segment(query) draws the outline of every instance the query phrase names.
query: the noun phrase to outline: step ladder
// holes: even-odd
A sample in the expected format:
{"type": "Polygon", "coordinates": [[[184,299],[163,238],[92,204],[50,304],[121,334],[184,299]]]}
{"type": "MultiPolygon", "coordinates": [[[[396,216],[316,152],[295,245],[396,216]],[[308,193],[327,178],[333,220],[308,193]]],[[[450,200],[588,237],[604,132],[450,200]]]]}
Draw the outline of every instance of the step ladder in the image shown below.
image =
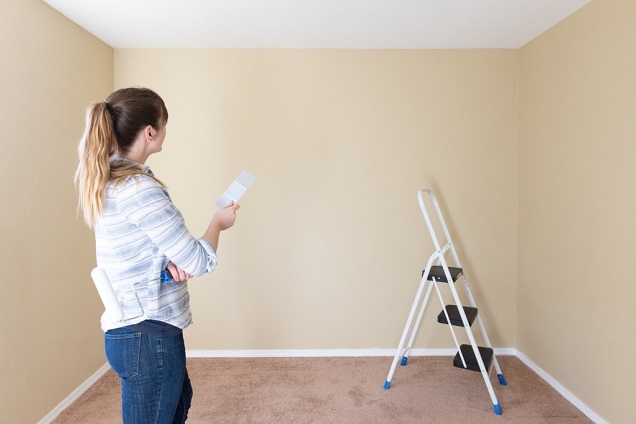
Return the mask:
{"type": "Polygon", "coordinates": [[[438,322],[448,325],[457,348],[453,363],[455,367],[481,372],[493,405],[494,413],[501,416],[502,411],[492,386],[489,376],[491,369],[495,367],[500,385],[507,384],[501,371],[469,287],[468,281],[462,268],[437,201],[431,190],[423,189],[418,192],[418,200],[434,245],[435,250],[430,257],[422,274],[421,281],[384,386],[385,390],[389,389],[397,364],[405,366],[432,291],[435,288],[443,308],[437,318],[438,322]],[[434,225],[443,232],[446,240],[445,245],[440,245],[426,205],[434,208],[437,220],[434,225]],[[446,305],[438,283],[446,284],[450,290],[455,304],[446,305]],[[470,343],[460,345],[453,326],[463,327],[470,343]],[[463,306],[455,283],[463,284],[470,306],[463,306]],[[471,327],[476,320],[485,346],[478,346],[471,327]],[[448,252],[452,256],[453,266],[449,266],[446,259],[448,252]],[[412,323],[419,306],[419,312],[414,326],[412,323]],[[404,349],[406,338],[409,337],[408,346],[404,349]]]}

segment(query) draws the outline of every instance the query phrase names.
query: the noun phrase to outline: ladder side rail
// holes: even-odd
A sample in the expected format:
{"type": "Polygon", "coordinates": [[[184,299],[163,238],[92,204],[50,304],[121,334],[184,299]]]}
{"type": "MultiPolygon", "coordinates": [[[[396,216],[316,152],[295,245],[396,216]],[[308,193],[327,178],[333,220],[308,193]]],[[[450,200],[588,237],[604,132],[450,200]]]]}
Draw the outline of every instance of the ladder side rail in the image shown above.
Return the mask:
{"type": "MultiPolygon", "coordinates": [[[[489,378],[489,372],[486,368],[478,348],[478,346],[470,326],[466,327],[466,332],[470,341],[471,346],[473,350],[475,358],[478,364],[489,394],[493,405],[495,408],[495,412],[499,408],[499,404],[495,393],[489,378]]],[[[463,321],[467,323],[467,319],[463,310],[460,306],[458,309],[463,321]]]]}
{"type": "Polygon", "coordinates": [[[469,301],[472,307],[477,307],[476,303],[473,296],[469,286],[468,280],[464,272],[462,272],[462,282],[469,301]]]}
{"type": "MultiPolygon", "coordinates": [[[[445,253],[450,250],[454,260],[458,267],[462,268],[459,259],[438,203],[433,193],[429,190],[425,190],[430,196],[447,241],[443,249],[441,262],[450,288],[457,305],[462,322],[467,331],[469,338],[482,373],[487,371],[478,350],[477,344],[473,335],[460,299],[453,282],[445,260],[443,260],[445,253]]],[[[472,307],[477,307],[469,287],[464,273],[462,269],[462,280],[470,303],[472,307]]],[[[492,347],[479,313],[477,319],[482,335],[487,346],[492,349],[492,347]]],[[[502,374],[500,370],[499,365],[493,353],[493,366],[494,364],[501,382],[502,374]]],[[[462,353],[458,346],[460,357],[465,368],[466,366],[462,353]]],[[[450,323],[445,305],[443,305],[447,321],[450,323]]],[[[451,325],[451,330],[455,339],[455,336],[451,325]]]]}
{"type": "MultiPolygon", "coordinates": [[[[500,407],[489,377],[489,372],[486,368],[474,336],[463,307],[461,300],[457,291],[445,258],[441,255],[439,262],[443,269],[450,289],[454,299],[464,326],[473,351],[493,405],[496,414],[500,414],[501,412],[500,407]]],[[[461,269],[461,266],[457,257],[454,249],[451,249],[453,256],[457,264],[461,269]]],[[[462,364],[466,365],[460,348],[459,354],[462,359],[462,364]]],[[[467,283],[463,285],[467,288],[467,283]]]]}
{"type": "Polygon", "coordinates": [[[476,319],[484,340],[485,345],[493,350],[493,364],[497,373],[499,379],[502,385],[506,385],[503,379],[503,375],[495,355],[494,350],[486,332],[485,328],[479,313],[476,319]]]}
{"type": "MultiPolygon", "coordinates": [[[[477,315],[477,320],[484,342],[487,347],[492,349],[492,345],[488,336],[480,314],[477,315]]],[[[462,274],[462,281],[468,298],[471,306],[476,307],[476,303],[473,296],[469,286],[468,281],[465,275],[466,274],[462,274]]]]}
{"type": "MultiPolygon", "coordinates": [[[[466,315],[460,298],[457,291],[448,266],[444,257],[442,256],[439,261],[442,267],[454,300],[461,318],[463,325],[467,331],[470,331],[470,325],[466,315]]],[[[462,361],[464,368],[466,368],[466,363],[463,355],[454,333],[454,329],[450,323],[450,319],[446,311],[446,305],[442,303],[446,317],[448,323],[452,333],[455,340],[459,355],[462,361]]]]}
{"type": "Polygon", "coordinates": [[[454,250],[452,242],[448,242],[447,244],[443,246],[442,251],[442,256],[446,256],[445,255],[450,249],[452,252],[453,248],[454,250]]]}
{"type": "MultiPolygon", "coordinates": [[[[481,332],[484,342],[486,346],[492,349],[492,345],[487,333],[486,329],[480,314],[477,314],[477,322],[481,332]]],[[[476,308],[476,303],[473,296],[469,286],[467,277],[462,273],[462,278],[466,293],[472,306],[476,308]]],[[[503,386],[505,384],[505,380],[503,379],[503,375],[495,355],[493,354],[493,364],[498,375],[498,377],[503,386]]]]}
{"type": "MultiPolygon", "coordinates": [[[[477,344],[467,318],[460,298],[449,270],[443,254],[438,261],[441,265],[443,269],[461,318],[469,339],[482,374],[486,374],[484,378],[487,379],[488,374],[477,344]]],[[[458,267],[462,267],[455,249],[449,232],[435,196],[430,189],[422,189],[418,194],[421,208],[426,211],[421,193],[426,192],[430,197],[440,223],[447,241],[447,243],[444,247],[444,253],[450,250],[454,260],[458,267]]],[[[465,288],[469,295],[469,300],[472,306],[476,307],[474,300],[470,292],[464,275],[462,270],[462,275],[465,288]]],[[[433,236],[432,226],[427,214],[425,214],[429,226],[429,230],[433,236]]],[[[495,395],[487,380],[487,385],[492,398],[495,395]]],[[[459,353],[465,368],[465,362],[460,348],[459,353]]],[[[485,334],[485,328],[481,324],[479,329],[483,329],[482,334],[485,334]]],[[[443,306],[446,314],[446,309],[444,304],[443,306]]],[[[495,402],[496,404],[496,397],[494,397],[495,402]]]]}
{"type": "MultiPolygon", "coordinates": [[[[412,321],[420,301],[424,287],[426,284],[428,275],[432,266],[432,264],[438,255],[438,252],[434,252],[429,259],[427,265],[425,273],[422,277],[417,293],[412,306],[397,349],[388,375],[385,384],[384,388],[388,390],[399,359],[402,355],[404,344],[411,328],[412,321]]],[[[426,306],[423,303],[423,308],[426,306]]]]}
{"type": "MultiPolygon", "coordinates": [[[[487,370],[484,363],[476,341],[471,328],[468,324],[468,321],[453,281],[451,284],[450,279],[449,286],[454,298],[457,303],[458,311],[465,326],[466,332],[483,378],[488,390],[492,402],[496,411],[499,405],[489,377],[489,370],[487,370]]],[[[451,275],[444,261],[442,265],[444,267],[444,271],[451,275]]]]}
{"type": "Polygon", "coordinates": [[[450,251],[454,262],[454,266],[462,269],[463,270],[461,263],[459,261],[453,242],[448,242],[443,248],[442,253],[443,251],[443,256],[446,257],[446,254],[450,251]]]}
{"type": "Polygon", "coordinates": [[[441,250],[440,244],[438,240],[425,204],[422,194],[422,192],[426,192],[432,196],[432,192],[428,189],[423,189],[418,192],[418,201],[427,226],[427,228],[434,244],[435,250],[436,252],[440,252],[441,250]]]}
{"type": "MultiPolygon", "coordinates": [[[[432,285],[429,285],[424,297],[421,308],[412,331],[404,356],[407,356],[411,349],[418,330],[431,293],[432,285]]],[[[429,276],[432,265],[435,260],[439,261],[439,252],[434,252],[429,258],[428,262],[422,275],[422,281],[427,281],[429,276]]]]}
{"type": "Polygon", "coordinates": [[[447,242],[450,244],[453,258],[457,267],[462,268],[459,258],[454,248],[451,236],[442,214],[441,209],[437,200],[435,196],[430,189],[426,189],[431,199],[433,205],[447,242]]]}
{"type": "Polygon", "coordinates": [[[416,296],[411,309],[405,326],[397,349],[388,374],[385,384],[384,388],[388,389],[400,357],[402,354],[402,350],[410,329],[411,328],[411,324],[419,303],[419,300],[423,291],[426,280],[421,280],[416,296]]]}
{"type": "Polygon", "coordinates": [[[488,370],[486,370],[482,359],[475,341],[472,336],[472,332],[468,331],[469,338],[472,338],[472,346],[481,371],[482,376],[486,386],[491,399],[492,404],[495,408],[496,413],[499,405],[497,398],[491,383],[488,370]]]}
{"type": "MultiPolygon", "coordinates": [[[[402,356],[407,358],[409,354],[412,347],[424,314],[426,307],[428,303],[433,286],[432,282],[430,282],[425,294],[420,310],[407,345],[407,348],[405,352],[402,356]]],[[[405,365],[406,362],[403,358],[403,364],[405,365]]]]}

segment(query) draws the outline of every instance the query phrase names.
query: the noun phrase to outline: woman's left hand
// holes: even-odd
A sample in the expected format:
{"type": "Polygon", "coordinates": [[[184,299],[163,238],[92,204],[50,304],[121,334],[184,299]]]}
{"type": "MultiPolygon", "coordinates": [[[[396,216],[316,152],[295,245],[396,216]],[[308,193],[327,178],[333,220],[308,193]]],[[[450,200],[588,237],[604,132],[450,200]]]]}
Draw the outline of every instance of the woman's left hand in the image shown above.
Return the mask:
{"type": "Polygon", "coordinates": [[[181,282],[193,277],[189,274],[177,266],[172,262],[169,262],[166,268],[168,269],[171,275],[173,280],[177,282],[181,282]]]}

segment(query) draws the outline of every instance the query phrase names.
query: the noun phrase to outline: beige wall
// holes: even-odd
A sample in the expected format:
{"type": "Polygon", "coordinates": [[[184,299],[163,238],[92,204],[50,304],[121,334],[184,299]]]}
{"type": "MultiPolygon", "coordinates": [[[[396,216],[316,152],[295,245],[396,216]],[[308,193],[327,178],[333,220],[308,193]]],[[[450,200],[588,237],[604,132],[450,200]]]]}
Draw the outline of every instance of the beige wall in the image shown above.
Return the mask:
{"type": "Polygon", "coordinates": [[[612,423],[634,422],[636,405],[633,400],[636,371],[631,365],[636,347],[636,333],[631,326],[636,295],[632,268],[636,257],[635,201],[636,172],[634,168],[636,123],[636,3],[631,0],[595,0],[575,15],[521,49],[520,99],[521,103],[518,306],[518,328],[517,347],[591,408],[612,423]]]}
{"type": "MultiPolygon", "coordinates": [[[[625,327],[636,292],[629,273],[634,254],[632,218],[636,204],[630,190],[636,179],[631,163],[634,135],[636,7],[631,0],[598,0],[518,51],[306,51],[120,50],[115,52],[38,1],[0,1],[0,124],[3,129],[0,191],[0,256],[6,268],[0,300],[0,407],[7,422],[34,422],[46,414],[104,363],[98,319],[102,309],[87,274],[94,263],[92,234],[75,218],[75,193],[71,181],[84,107],[116,87],[145,84],[164,96],[171,114],[164,153],[150,159],[150,166],[165,180],[194,233],[199,235],[208,221],[214,199],[243,167],[258,177],[243,201],[237,226],[221,238],[219,270],[190,283],[196,324],[186,331],[188,349],[270,349],[395,348],[425,260],[432,250],[416,201],[417,189],[431,186],[438,195],[495,347],[516,347],[609,422],[628,422],[636,415],[630,383],[636,376],[628,361],[636,343],[634,332],[625,327]]],[[[429,348],[453,345],[445,328],[434,324],[435,305],[415,346],[429,348]]]]}
{"type": "Polygon", "coordinates": [[[112,89],[113,73],[112,50],[64,18],[41,1],[31,0],[20,1],[0,0],[0,126],[2,130],[0,164],[2,176],[0,180],[0,255],[2,266],[0,309],[0,421],[10,423],[33,423],[41,419],[105,363],[100,332],[96,324],[102,309],[88,275],[94,258],[92,235],[75,217],[76,196],[72,181],[76,158],[76,143],[82,131],[83,110],[92,99],[105,95],[112,89]]]}
{"type": "MultiPolygon", "coordinates": [[[[195,324],[186,332],[188,349],[264,349],[395,348],[428,256],[434,251],[416,200],[417,189],[431,187],[438,193],[465,266],[474,281],[474,292],[496,347],[512,347],[515,343],[515,314],[518,104],[518,51],[305,51],[115,50],[115,87],[141,85],[153,87],[163,96],[171,113],[163,152],[148,162],[166,183],[194,233],[201,234],[213,210],[213,202],[242,168],[253,172],[258,179],[243,200],[237,226],[222,236],[219,267],[213,274],[190,281],[195,324]]],[[[416,347],[451,347],[453,343],[448,329],[435,323],[434,316],[442,309],[436,300],[416,347]]]]}

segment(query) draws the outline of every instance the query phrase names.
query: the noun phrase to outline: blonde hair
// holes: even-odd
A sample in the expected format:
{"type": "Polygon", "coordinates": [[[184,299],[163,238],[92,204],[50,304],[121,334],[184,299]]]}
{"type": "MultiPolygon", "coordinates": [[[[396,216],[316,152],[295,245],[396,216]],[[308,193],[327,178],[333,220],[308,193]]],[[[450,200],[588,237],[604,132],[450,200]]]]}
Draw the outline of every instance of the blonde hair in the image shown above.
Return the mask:
{"type": "Polygon", "coordinates": [[[153,176],[146,173],[140,165],[130,161],[118,161],[111,164],[111,159],[115,154],[124,155],[129,151],[136,137],[142,129],[149,125],[158,130],[168,120],[168,112],[162,99],[154,91],[143,88],[126,88],[114,92],[105,101],[94,104],[87,109],[84,133],[78,145],[79,162],[75,175],[75,181],[79,196],[78,208],[82,211],[86,224],[92,229],[103,210],[105,189],[108,182],[113,181],[119,183],[135,175],[141,174],[148,175],[163,186],[164,184],[153,176]]]}

